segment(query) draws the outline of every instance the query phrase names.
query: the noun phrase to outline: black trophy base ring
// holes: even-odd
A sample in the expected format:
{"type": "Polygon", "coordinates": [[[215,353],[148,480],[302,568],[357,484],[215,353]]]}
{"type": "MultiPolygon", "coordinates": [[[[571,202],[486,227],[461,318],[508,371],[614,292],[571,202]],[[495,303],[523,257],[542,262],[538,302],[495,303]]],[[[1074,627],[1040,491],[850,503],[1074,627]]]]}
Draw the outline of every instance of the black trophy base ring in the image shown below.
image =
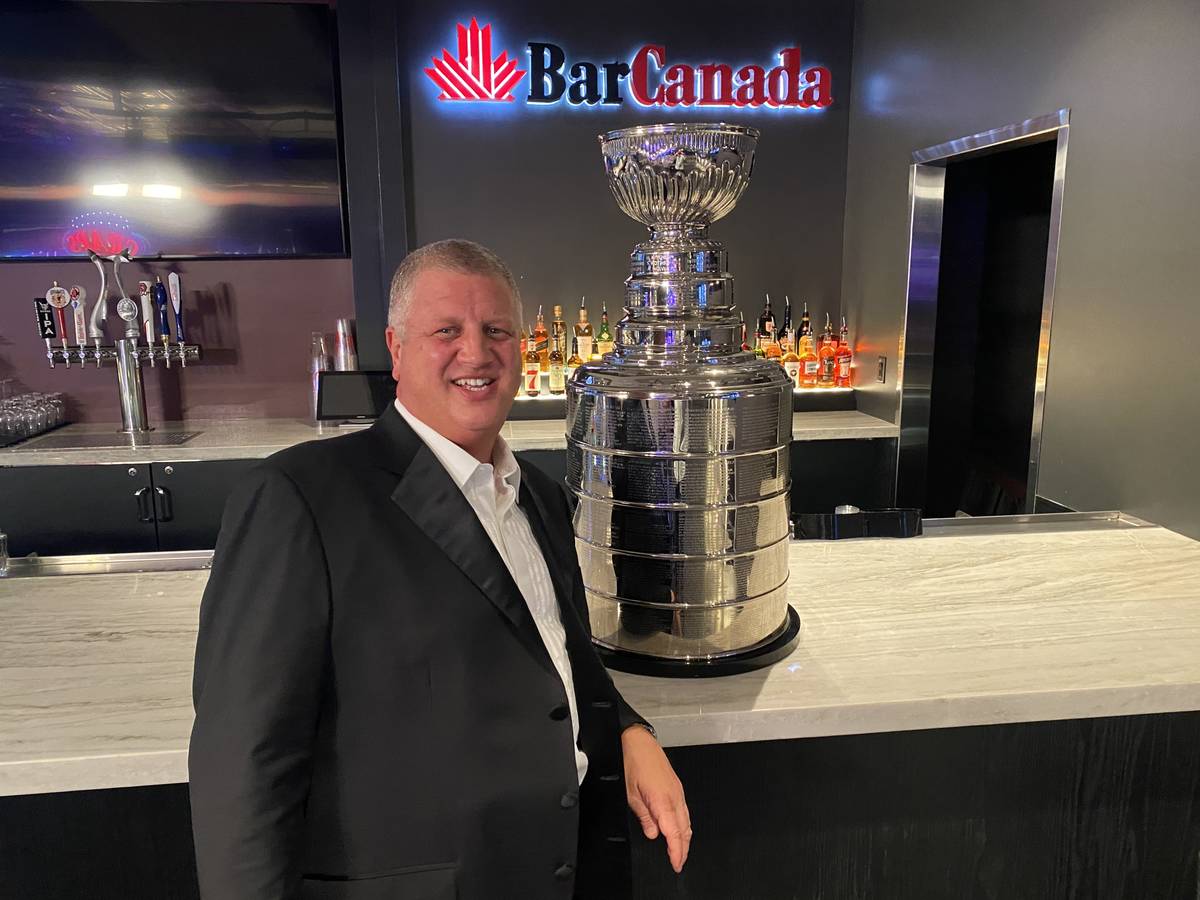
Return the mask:
{"type": "Polygon", "coordinates": [[[797,612],[789,605],[784,627],[776,637],[765,643],[740,653],[709,659],[676,659],[662,658],[596,645],[596,650],[602,662],[607,668],[627,673],[660,677],[686,678],[717,677],[749,672],[774,664],[790,654],[798,640],[801,623],[797,612]]]}

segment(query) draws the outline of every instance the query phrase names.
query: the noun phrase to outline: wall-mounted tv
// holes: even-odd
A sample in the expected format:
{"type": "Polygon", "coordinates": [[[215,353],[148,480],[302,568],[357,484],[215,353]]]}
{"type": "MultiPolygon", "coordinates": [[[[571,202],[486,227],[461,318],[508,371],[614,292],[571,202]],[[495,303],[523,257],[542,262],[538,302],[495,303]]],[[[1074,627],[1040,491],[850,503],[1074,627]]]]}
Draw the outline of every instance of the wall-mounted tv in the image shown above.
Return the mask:
{"type": "Polygon", "coordinates": [[[82,257],[90,249],[107,256],[127,247],[140,257],[287,256],[336,256],[348,253],[340,170],[335,64],[335,26],[331,8],[317,4],[217,2],[4,2],[0,40],[0,258],[82,257]]]}

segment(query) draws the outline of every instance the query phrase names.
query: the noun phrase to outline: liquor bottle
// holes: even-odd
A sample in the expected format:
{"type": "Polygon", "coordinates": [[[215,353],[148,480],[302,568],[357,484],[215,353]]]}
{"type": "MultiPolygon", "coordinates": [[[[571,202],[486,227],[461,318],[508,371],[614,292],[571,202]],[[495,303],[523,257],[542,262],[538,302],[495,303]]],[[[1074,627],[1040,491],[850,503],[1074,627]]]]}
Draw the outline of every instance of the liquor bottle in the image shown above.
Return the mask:
{"type": "Polygon", "coordinates": [[[765,349],[765,357],[778,363],[781,363],[782,352],[780,344],[773,334],[766,342],[765,349]]]}
{"type": "Polygon", "coordinates": [[[820,387],[833,387],[835,383],[836,371],[836,363],[837,341],[834,337],[828,313],[827,312],[825,327],[818,352],[820,366],[819,383],[820,387]]]}
{"type": "Polygon", "coordinates": [[[765,337],[772,341],[774,340],[775,327],[776,327],[769,294],[766,294],[765,306],[759,318],[757,334],[765,337]]]}
{"type": "Polygon", "coordinates": [[[782,364],[785,371],[794,388],[800,387],[800,377],[801,365],[799,357],[795,351],[793,342],[789,339],[787,351],[782,355],[782,364]]]}
{"type": "Polygon", "coordinates": [[[549,352],[548,337],[544,321],[542,306],[539,305],[535,324],[532,335],[533,348],[538,355],[540,363],[540,370],[544,372],[548,371],[548,356],[549,352]]]}
{"type": "Polygon", "coordinates": [[[792,345],[791,327],[791,315],[790,298],[785,293],[785,307],[782,319],[778,331],[781,352],[785,354],[792,345]]]}
{"type": "Polygon", "coordinates": [[[820,362],[814,349],[812,335],[806,332],[799,338],[799,346],[798,357],[800,364],[800,377],[799,386],[803,388],[816,387],[819,381],[820,373],[820,362]]]}
{"type": "Polygon", "coordinates": [[[840,338],[836,353],[836,366],[835,387],[851,387],[851,371],[853,356],[853,352],[848,339],[848,330],[844,315],[841,322],[840,338]]]}
{"type": "Polygon", "coordinates": [[[572,337],[572,349],[571,356],[565,361],[565,379],[569,381],[573,374],[576,368],[583,364],[584,360],[581,356],[579,344],[580,338],[572,337]]]}
{"type": "Polygon", "coordinates": [[[580,305],[578,322],[574,327],[574,340],[578,346],[578,356],[583,360],[591,359],[593,351],[593,328],[588,319],[588,312],[585,305],[586,298],[582,297],[580,305]]]}
{"type": "Polygon", "coordinates": [[[553,308],[553,319],[551,325],[551,339],[558,339],[560,352],[565,352],[566,342],[566,325],[563,315],[563,306],[555,304],[553,308]]]}
{"type": "Polygon", "coordinates": [[[756,358],[765,358],[766,354],[766,336],[757,333],[753,352],[756,358]]]}
{"type": "Polygon", "coordinates": [[[515,394],[515,397],[521,397],[525,392],[524,369],[526,353],[528,349],[528,337],[526,332],[522,326],[519,336],[519,353],[516,361],[519,378],[515,394]]]}
{"type": "Polygon", "coordinates": [[[807,307],[807,301],[804,301],[799,334],[802,336],[806,334],[812,336],[810,319],[807,307]]]}
{"type": "Polygon", "coordinates": [[[549,391],[551,395],[561,395],[565,393],[565,381],[564,360],[559,337],[554,335],[549,354],[549,391]]]}
{"type": "Polygon", "coordinates": [[[750,351],[751,348],[747,340],[747,328],[743,313],[739,309],[739,316],[741,327],[741,350],[744,352],[750,351]]]}
{"type": "Polygon", "coordinates": [[[524,359],[524,391],[527,396],[534,397],[538,396],[540,392],[541,370],[541,359],[536,347],[535,341],[531,339],[528,343],[524,359]]]}
{"type": "Polygon", "coordinates": [[[614,341],[610,329],[606,304],[603,304],[601,322],[596,338],[596,353],[601,357],[614,351],[614,341]]]}

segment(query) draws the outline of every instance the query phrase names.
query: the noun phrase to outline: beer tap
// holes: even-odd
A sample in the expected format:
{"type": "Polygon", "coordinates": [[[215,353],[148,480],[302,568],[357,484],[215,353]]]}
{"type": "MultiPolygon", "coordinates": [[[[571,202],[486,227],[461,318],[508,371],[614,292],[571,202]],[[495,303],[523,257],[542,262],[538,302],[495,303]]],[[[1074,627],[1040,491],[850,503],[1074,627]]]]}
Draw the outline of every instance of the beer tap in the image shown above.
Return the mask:
{"type": "Polygon", "coordinates": [[[122,263],[127,263],[132,261],[130,249],[126,248],[119,253],[109,257],[113,264],[114,277],[119,293],[119,299],[130,299],[123,287],[119,273],[119,268],[122,263]]]}
{"type": "Polygon", "coordinates": [[[65,367],[70,368],[67,324],[65,308],[70,305],[70,297],[68,291],[60,286],[55,280],[46,294],[46,300],[53,309],[56,319],[58,333],[61,339],[64,355],[65,367]]]}
{"type": "Polygon", "coordinates": [[[52,308],[45,298],[34,298],[35,313],[38,321],[39,336],[45,341],[50,368],[54,368],[54,350],[52,345],[53,341],[57,336],[52,308]]]}
{"type": "Polygon", "coordinates": [[[79,351],[81,369],[85,364],[85,356],[87,337],[86,304],[87,294],[86,289],[79,285],[73,285],[69,291],[73,316],[75,338],[79,351]]]}
{"type": "Polygon", "coordinates": [[[186,368],[186,355],[184,351],[185,339],[183,320],[181,287],[179,275],[172,271],[168,277],[168,288],[173,309],[175,322],[175,332],[176,340],[181,349],[181,366],[186,368]]]}
{"type": "Polygon", "coordinates": [[[126,324],[124,336],[128,339],[133,339],[135,343],[139,335],[139,331],[137,323],[138,315],[138,308],[137,303],[127,296],[123,296],[117,303],[117,314],[126,324]]]}
{"type": "Polygon", "coordinates": [[[108,317],[107,292],[107,278],[103,265],[103,258],[89,248],[88,255],[99,271],[100,275],[100,287],[98,296],[90,315],[88,327],[88,334],[95,344],[96,352],[96,367],[101,368],[101,349],[105,335],[103,323],[108,317]]]}
{"type": "Polygon", "coordinates": [[[144,334],[149,352],[150,367],[156,367],[156,360],[153,352],[155,336],[153,313],[153,305],[151,297],[151,285],[149,281],[139,281],[138,286],[144,334]]]}
{"type": "Polygon", "coordinates": [[[158,325],[167,368],[171,368],[169,349],[170,332],[167,307],[168,299],[166,286],[162,284],[161,277],[156,275],[153,290],[153,299],[157,309],[158,317],[158,325]]]}

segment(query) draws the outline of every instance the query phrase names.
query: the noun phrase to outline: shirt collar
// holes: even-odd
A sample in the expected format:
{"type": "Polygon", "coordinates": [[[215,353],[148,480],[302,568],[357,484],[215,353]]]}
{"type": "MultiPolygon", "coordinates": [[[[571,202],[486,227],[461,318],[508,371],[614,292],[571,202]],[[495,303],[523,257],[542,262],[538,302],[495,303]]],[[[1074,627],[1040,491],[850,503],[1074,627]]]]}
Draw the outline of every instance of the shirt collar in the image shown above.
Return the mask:
{"type": "Polygon", "coordinates": [[[498,435],[493,449],[492,464],[482,463],[461,447],[412,414],[397,398],[394,403],[396,409],[418,436],[429,448],[461,490],[480,468],[486,466],[493,471],[493,478],[508,483],[519,497],[520,479],[520,468],[508,444],[498,435]]]}

